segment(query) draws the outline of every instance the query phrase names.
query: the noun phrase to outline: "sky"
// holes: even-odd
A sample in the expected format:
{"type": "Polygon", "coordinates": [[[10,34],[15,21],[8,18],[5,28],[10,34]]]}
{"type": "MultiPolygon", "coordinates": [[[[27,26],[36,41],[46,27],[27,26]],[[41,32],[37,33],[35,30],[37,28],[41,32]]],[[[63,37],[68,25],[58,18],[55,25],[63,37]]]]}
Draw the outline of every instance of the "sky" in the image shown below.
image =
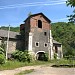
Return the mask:
{"type": "Polygon", "coordinates": [[[68,20],[67,15],[68,15],[72,14],[73,10],[74,9],[69,6],[67,8],[65,1],[67,0],[0,0],[0,26],[10,26],[8,25],[12,26],[16,26],[15,27],[20,25],[21,24],[25,22],[23,22],[28,16],[29,12],[31,12],[33,14],[40,13],[41,12],[47,17],[51,20],[52,23],[59,22],[68,22],[68,20]]]}

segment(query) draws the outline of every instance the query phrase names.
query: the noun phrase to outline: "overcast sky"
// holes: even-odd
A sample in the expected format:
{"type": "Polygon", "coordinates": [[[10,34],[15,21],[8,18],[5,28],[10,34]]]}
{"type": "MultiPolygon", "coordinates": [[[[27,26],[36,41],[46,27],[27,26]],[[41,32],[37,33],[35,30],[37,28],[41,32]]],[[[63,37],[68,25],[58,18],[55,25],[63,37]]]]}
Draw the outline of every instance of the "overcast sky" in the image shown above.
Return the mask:
{"type": "Polygon", "coordinates": [[[0,26],[8,26],[10,24],[12,26],[19,26],[22,22],[23,24],[23,22],[27,17],[29,12],[32,12],[32,14],[40,13],[41,12],[46,16],[53,22],[67,22],[68,21],[66,16],[72,14],[73,8],[69,7],[66,6],[65,0],[0,0],[0,26]]]}

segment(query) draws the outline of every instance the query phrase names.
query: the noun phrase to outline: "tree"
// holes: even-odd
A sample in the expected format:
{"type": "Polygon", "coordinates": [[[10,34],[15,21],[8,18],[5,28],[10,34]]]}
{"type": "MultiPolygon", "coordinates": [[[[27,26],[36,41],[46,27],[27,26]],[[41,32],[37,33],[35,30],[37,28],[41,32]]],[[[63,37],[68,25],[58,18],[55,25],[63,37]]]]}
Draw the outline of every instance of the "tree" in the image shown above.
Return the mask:
{"type": "Polygon", "coordinates": [[[66,2],[68,7],[69,4],[71,7],[75,7],[75,0],[67,0],[66,2]]]}
{"type": "Polygon", "coordinates": [[[61,43],[62,43],[63,51],[64,56],[67,55],[74,55],[75,53],[75,24],[62,22],[57,22],[59,23],[52,23],[52,35],[54,39],[61,43]]]}
{"type": "MultiPolygon", "coordinates": [[[[73,14],[67,17],[69,17],[69,22],[75,23],[75,10],[74,8],[73,14]]],[[[75,0],[67,0],[66,2],[68,7],[70,4],[71,7],[75,7],[75,0]]]]}

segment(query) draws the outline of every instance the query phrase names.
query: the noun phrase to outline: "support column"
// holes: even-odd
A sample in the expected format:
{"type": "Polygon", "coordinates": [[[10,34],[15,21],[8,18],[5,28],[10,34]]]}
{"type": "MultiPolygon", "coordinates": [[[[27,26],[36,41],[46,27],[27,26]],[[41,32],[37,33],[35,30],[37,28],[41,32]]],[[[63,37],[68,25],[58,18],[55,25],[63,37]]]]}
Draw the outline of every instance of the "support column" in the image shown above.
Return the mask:
{"type": "Polygon", "coordinates": [[[32,52],[32,33],[30,31],[29,35],[29,38],[28,49],[29,52],[32,52]]]}
{"type": "Polygon", "coordinates": [[[53,48],[53,40],[51,30],[50,31],[50,52],[49,50],[50,54],[50,59],[54,59],[54,55],[53,48]]]}

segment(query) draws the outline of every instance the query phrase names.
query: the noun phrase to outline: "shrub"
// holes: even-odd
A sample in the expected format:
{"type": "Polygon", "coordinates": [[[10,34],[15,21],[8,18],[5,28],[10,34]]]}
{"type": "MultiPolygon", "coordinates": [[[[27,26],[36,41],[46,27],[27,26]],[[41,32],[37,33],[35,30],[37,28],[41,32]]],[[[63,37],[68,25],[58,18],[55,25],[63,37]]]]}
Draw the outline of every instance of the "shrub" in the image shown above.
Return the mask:
{"type": "Polygon", "coordinates": [[[16,52],[12,54],[12,56],[13,58],[23,62],[27,62],[25,61],[30,62],[31,61],[31,57],[28,53],[27,51],[22,52],[24,51],[19,51],[17,50],[16,52]]]}
{"type": "Polygon", "coordinates": [[[48,53],[45,53],[44,60],[44,61],[48,61],[48,53]]]}
{"type": "Polygon", "coordinates": [[[4,49],[0,47],[0,54],[4,54],[4,49]]]}
{"type": "Polygon", "coordinates": [[[2,54],[0,54],[0,64],[6,63],[5,62],[5,56],[2,54]]]}
{"type": "Polygon", "coordinates": [[[54,58],[56,61],[57,57],[57,53],[54,53],[54,58]]]}

